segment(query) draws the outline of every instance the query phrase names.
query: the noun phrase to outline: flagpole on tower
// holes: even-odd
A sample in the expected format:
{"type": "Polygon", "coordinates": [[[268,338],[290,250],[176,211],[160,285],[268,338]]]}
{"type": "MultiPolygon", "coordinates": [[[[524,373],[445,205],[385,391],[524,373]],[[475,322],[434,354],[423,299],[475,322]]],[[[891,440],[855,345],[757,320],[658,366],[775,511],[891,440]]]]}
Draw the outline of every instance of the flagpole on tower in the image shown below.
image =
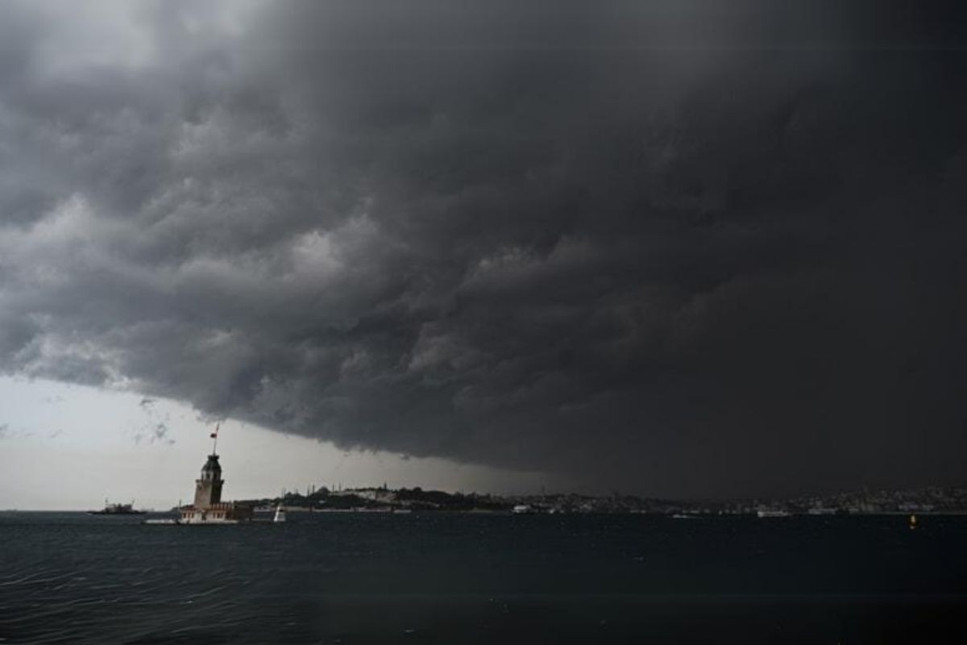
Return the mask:
{"type": "Polygon", "coordinates": [[[212,454],[215,455],[217,454],[217,439],[220,422],[216,424],[216,428],[214,432],[210,435],[213,440],[213,449],[212,454]]]}

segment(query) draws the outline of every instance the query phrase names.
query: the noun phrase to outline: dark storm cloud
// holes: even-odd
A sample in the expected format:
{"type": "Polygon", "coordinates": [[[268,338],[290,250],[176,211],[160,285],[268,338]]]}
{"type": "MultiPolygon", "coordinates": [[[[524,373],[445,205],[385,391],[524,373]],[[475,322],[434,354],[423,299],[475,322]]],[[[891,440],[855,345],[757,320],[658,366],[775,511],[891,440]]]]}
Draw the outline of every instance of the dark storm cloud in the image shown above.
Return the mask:
{"type": "Polygon", "coordinates": [[[308,3],[208,3],[93,4],[114,22],[84,19],[59,5],[11,5],[0,75],[0,359],[6,371],[87,383],[109,383],[190,402],[203,411],[359,447],[547,471],[557,485],[675,495],[756,494],[871,484],[947,481],[965,476],[964,282],[964,42],[948,10],[831,3],[308,3]]]}

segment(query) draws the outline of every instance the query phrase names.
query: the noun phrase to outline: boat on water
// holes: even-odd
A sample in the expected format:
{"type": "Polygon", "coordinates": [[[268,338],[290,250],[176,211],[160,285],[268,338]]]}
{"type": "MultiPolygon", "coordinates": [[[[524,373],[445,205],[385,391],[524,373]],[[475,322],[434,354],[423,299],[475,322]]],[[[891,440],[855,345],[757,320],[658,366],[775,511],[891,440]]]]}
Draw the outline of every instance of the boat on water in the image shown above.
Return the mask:
{"type": "Polygon", "coordinates": [[[102,510],[88,511],[88,514],[95,515],[141,515],[146,514],[146,511],[134,509],[133,502],[129,504],[116,503],[112,504],[107,500],[105,500],[105,506],[102,510]]]}
{"type": "Polygon", "coordinates": [[[757,510],[757,518],[779,518],[790,517],[791,515],[789,512],[781,510],[757,510]]]}
{"type": "Polygon", "coordinates": [[[836,508],[822,507],[812,507],[807,510],[807,515],[822,516],[835,515],[839,512],[836,508]]]}

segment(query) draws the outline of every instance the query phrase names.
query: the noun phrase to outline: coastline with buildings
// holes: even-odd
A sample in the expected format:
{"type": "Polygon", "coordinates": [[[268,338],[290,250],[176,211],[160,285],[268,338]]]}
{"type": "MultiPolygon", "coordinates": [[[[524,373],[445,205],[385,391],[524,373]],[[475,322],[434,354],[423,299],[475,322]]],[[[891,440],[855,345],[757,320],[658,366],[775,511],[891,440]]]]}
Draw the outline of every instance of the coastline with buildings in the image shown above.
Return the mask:
{"type": "MultiPolygon", "coordinates": [[[[670,516],[676,519],[691,519],[715,515],[751,516],[763,519],[802,516],[967,514],[967,485],[942,487],[934,486],[915,489],[850,492],[779,499],[731,499],[678,500],[622,495],[596,496],[573,493],[499,495],[425,490],[419,487],[392,489],[387,485],[355,488],[308,486],[305,493],[284,491],[278,497],[230,501],[222,501],[224,481],[217,451],[218,429],[211,434],[213,446],[196,480],[193,504],[174,507],[178,519],[147,519],[148,524],[235,524],[255,521],[256,512],[275,512],[274,522],[284,521],[284,512],[345,512],[376,513],[447,512],[534,514],[649,514],[670,516]]],[[[109,506],[101,514],[117,513],[109,506]]],[[[131,513],[129,504],[124,510],[131,513]]]]}
{"type": "Polygon", "coordinates": [[[430,512],[434,511],[512,513],[579,513],[618,514],[625,513],[696,517],[715,515],[744,515],[766,518],[797,516],[945,514],[967,514],[967,486],[853,492],[779,499],[702,500],[671,500],[624,495],[596,496],[577,494],[531,494],[505,495],[450,492],[412,488],[392,489],[385,485],[379,487],[343,488],[310,487],[304,492],[285,492],[278,497],[244,500],[243,504],[265,508],[280,506],[291,512],[430,512]]]}

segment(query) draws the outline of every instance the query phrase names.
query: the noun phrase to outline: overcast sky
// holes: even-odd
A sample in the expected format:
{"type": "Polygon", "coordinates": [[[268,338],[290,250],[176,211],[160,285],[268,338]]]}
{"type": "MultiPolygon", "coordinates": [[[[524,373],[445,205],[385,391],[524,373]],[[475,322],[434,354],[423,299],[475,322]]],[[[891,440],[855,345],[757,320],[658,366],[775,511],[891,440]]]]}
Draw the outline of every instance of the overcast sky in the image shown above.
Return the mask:
{"type": "MultiPolygon", "coordinates": [[[[221,418],[252,434],[245,448],[281,463],[298,461],[286,446],[301,440],[323,469],[341,454],[380,484],[374,453],[444,486],[506,489],[540,482],[561,489],[671,496],[772,495],[886,485],[941,484],[967,480],[967,299],[967,144],[967,37],[955,3],[707,1],[579,2],[3,1],[0,32],[0,314],[0,400],[25,400],[15,413],[0,407],[2,458],[73,454],[54,437],[31,443],[9,428],[49,418],[48,388],[76,386],[100,415],[124,400],[139,414],[98,427],[75,413],[55,422],[79,451],[62,475],[112,471],[147,444],[181,458],[205,446],[180,434],[221,418]],[[143,399],[162,401],[183,424],[165,439],[141,432],[143,399]]],[[[165,499],[172,484],[160,476],[151,497],[165,499]]],[[[265,478],[267,489],[299,483],[265,478]]],[[[9,491],[25,476],[4,474],[9,491]]],[[[27,506],[29,495],[0,504],[27,506]]]]}

